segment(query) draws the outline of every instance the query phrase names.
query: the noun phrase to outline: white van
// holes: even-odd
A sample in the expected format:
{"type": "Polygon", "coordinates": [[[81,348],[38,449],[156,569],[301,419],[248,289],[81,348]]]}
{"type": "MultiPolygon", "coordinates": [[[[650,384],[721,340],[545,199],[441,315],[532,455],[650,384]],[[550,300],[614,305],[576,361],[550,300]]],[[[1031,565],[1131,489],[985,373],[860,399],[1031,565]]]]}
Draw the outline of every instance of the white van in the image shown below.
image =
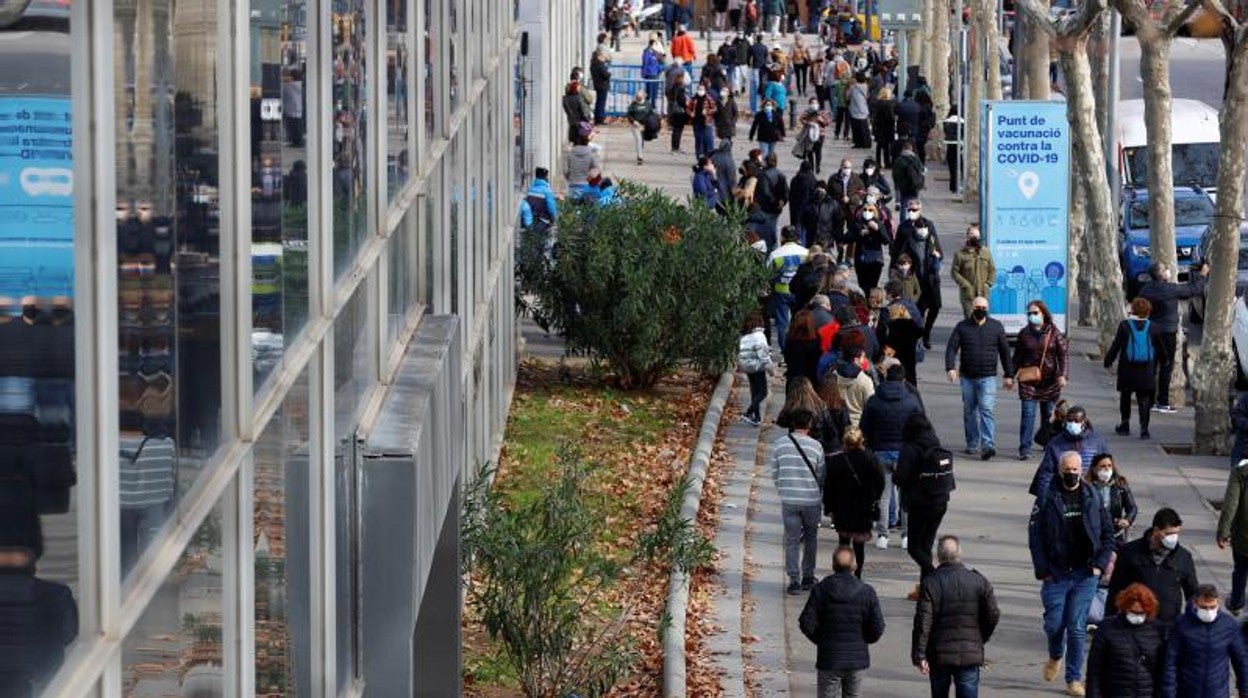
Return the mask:
{"type": "MultiPolygon", "coordinates": [[[[1216,196],[1220,134],[1218,110],[1200,101],[1187,99],[1174,99],[1171,114],[1173,186],[1199,187],[1212,197],[1216,196]]],[[[1119,101],[1118,106],[1117,135],[1118,148],[1117,165],[1123,188],[1143,188],[1147,186],[1148,155],[1146,145],[1148,140],[1145,125],[1143,99],[1119,101]]]]}

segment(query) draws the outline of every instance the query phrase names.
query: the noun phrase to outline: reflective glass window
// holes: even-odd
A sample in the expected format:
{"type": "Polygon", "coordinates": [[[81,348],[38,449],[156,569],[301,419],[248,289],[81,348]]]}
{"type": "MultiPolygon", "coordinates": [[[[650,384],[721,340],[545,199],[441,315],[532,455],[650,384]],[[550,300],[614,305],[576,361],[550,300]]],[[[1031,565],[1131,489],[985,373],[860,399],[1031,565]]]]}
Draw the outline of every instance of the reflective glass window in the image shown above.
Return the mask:
{"type": "Polygon", "coordinates": [[[461,252],[460,248],[462,237],[460,233],[462,200],[463,196],[463,176],[460,153],[462,138],[456,136],[449,150],[449,166],[448,170],[450,193],[449,220],[450,240],[449,260],[451,300],[451,313],[460,313],[461,300],[459,296],[462,277],[460,266],[461,252]]]}
{"type": "Polygon", "coordinates": [[[306,127],[307,14],[303,0],[270,0],[254,3],[250,17],[250,42],[251,188],[252,346],[254,385],[257,390],[280,361],[283,349],[306,324],[308,312],[308,232],[309,169],[307,160],[306,127]]]}
{"type": "Polygon", "coordinates": [[[220,440],[221,385],[220,246],[216,69],[217,59],[216,7],[211,4],[154,0],[115,4],[116,98],[116,202],[118,275],[120,427],[119,478],[122,574],[129,571],[220,440]]]}
{"type": "Polygon", "coordinates": [[[311,569],[309,555],[314,543],[309,537],[312,530],[310,493],[308,383],[306,371],[296,380],[280,410],[273,417],[254,448],[253,531],[255,654],[255,687],[257,695],[274,698],[312,695],[311,636],[311,569]]]}
{"type": "Polygon", "coordinates": [[[423,66],[424,86],[423,103],[425,121],[424,126],[426,141],[432,140],[435,134],[436,103],[435,94],[437,65],[436,61],[440,52],[438,41],[440,26],[438,8],[434,0],[422,0],[421,5],[424,16],[424,34],[423,41],[424,61],[423,66]]]}
{"type": "Polygon", "coordinates": [[[416,279],[412,262],[414,254],[417,213],[417,208],[413,206],[404,217],[399,227],[394,233],[390,245],[388,265],[388,320],[387,333],[388,343],[393,343],[402,331],[407,312],[416,302],[416,279]]]}
{"type": "Polygon", "coordinates": [[[411,57],[409,47],[408,0],[387,0],[387,52],[386,79],[387,179],[390,202],[410,177],[409,134],[409,81],[411,73],[411,57]]]}
{"type": "Polygon", "coordinates": [[[333,128],[332,133],[333,169],[332,173],[334,262],[335,273],[339,275],[349,267],[355,253],[363,245],[368,233],[367,196],[369,184],[366,157],[368,150],[368,81],[370,68],[368,64],[367,9],[370,3],[365,0],[340,0],[333,4],[331,52],[333,128]]]}
{"type": "Polygon", "coordinates": [[[464,60],[463,47],[464,43],[460,25],[460,6],[463,0],[446,0],[448,4],[448,41],[447,50],[449,74],[449,114],[453,114],[458,106],[460,82],[460,65],[464,60]]]}
{"type": "Polygon", "coordinates": [[[225,559],[222,510],[219,503],[201,525],[122,645],[122,695],[128,698],[152,698],[168,696],[195,696],[199,698],[215,698],[226,695],[227,678],[224,673],[223,600],[223,576],[225,559]]]}
{"type": "Polygon", "coordinates": [[[0,620],[6,639],[4,681],[24,687],[47,679],[62,663],[65,649],[78,635],[77,591],[80,587],[77,543],[74,381],[74,206],[70,73],[71,39],[68,2],[35,1],[0,21],[0,195],[0,577],[4,582],[3,615],[0,620]]]}
{"type": "Polygon", "coordinates": [[[376,382],[376,362],[375,337],[370,320],[368,281],[361,283],[336,319],[334,333],[335,434],[340,437],[344,436],[354,428],[352,420],[365,394],[376,382]]]}

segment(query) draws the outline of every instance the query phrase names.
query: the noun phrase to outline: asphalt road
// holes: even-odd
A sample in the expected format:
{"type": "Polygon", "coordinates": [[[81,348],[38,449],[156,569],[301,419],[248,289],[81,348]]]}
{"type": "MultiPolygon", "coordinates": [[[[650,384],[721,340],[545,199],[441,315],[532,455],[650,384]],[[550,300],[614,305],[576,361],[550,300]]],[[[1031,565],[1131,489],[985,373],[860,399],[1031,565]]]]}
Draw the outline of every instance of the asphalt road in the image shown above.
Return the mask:
{"type": "MultiPolygon", "coordinates": [[[[1225,69],[1225,56],[1222,44],[1219,39],[1194,39],[1181,37],[1174,40],[1171,58],[1171,82],[1173,97],[1199,100],[1217,108],[1221,107],[1225,69]]],[[[1139,64],[1140,50],[1138,42],[1133,35],[1121,38],[1121,99],[1141,99],[1144,86],[1139,74],[1139,64]]]]}

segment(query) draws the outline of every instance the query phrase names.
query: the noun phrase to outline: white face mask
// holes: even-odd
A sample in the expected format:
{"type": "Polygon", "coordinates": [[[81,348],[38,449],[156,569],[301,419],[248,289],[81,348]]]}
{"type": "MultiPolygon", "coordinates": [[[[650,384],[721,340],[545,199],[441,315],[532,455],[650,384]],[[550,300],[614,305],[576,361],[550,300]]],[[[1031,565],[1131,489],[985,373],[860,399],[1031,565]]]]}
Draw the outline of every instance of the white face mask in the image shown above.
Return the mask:
{"type": "Polygon", "coordinates": [[[862,216],[863,220],[867,221],[871,221],[874,217],[874,212],[870,211],[863,211],[862,216]]]}
{"type": "Polygon", "coordinates": [[[904,274],[908,273],[910,271],[911,267],[911,266],[907,264],[905,265],[899,265],[899,270],[904,274]]]}
{"type": "Polygon", "coordinates": [[[1103,483],[1108,483],[1112,477],[1113,471],[1109,469],[1099,469],[1096,474],[1099,481],[1103,483]]]}
{"type": "Polygon", "coordinates": [[[865,174],[868,176],[872,176],[875,172],[875,168],[871,167],[867,167],[869,168],[865,168],[865,174]]]}
{"type": "Polygon", "coordinates": [[[696,92],[698,96],[703,96],[707,93],[706,92],[705,88],[699,87],[696,92]]]}
{"type": "Polygon", "coordinates": [[[730,92],[726,90],[720,92],[721,99],[726,100],[730,97],[730,92]]]}
{"type": "Polygon", "coordinates": [[[920,219],[921,212],[913,210],[908,210],[906,215],[909,220],[914,221],[920,219]]]}
{"type": "Polygon", "coordinates": [[[843,165],[841,169],[841,173],[846,176],[852,174],[852,167],[843,165]]]}
{"type": "Polygon", "coordinates": [[[1173,533],[1162,537],[1161,541],[1163,546],[1168,550],[1172,550],[1177,547],[1179,539],[1179,534],[1173,533]]]}
{"type": "Polygon", "coordinates": [[[1124,615],[1128,623],[1135,626],[1142,625],[1145,621],[1147,617],[1143,614],[1133,613],[1128,612],[1124,615]]]}
{"type": "Polygon", "coordinates": [[[1218,609],[1216,608],[1209,609],[1203,608],[1196,608],[1196,616],[1204,623],[1212,623],[1218,617],[1218,609]]]}

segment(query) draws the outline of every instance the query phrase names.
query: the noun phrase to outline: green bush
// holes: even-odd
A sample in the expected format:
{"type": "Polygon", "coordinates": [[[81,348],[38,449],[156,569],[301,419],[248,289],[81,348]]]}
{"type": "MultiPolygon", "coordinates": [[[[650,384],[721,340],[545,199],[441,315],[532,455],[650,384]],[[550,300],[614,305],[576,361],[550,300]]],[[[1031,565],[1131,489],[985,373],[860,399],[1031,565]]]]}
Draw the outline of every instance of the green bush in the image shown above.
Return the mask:
{"type": "Polygon", "coordinates": [[[725,218],[697,202],[680,203],[658,190],[625,181],[611,206],[569,204],[560,208],[553,262],[540,252],[540,242],[529,238],[522,243],[518,264],[519,286],[530,297],[524,307],[544,329],[562,332],[571,352],[584,352],[616,373],[621,388],[646,388],[681,365],[692,365],[707,373],[716,373],[732,366],[739,329],[766,284],[764,266],[742,238],[743,216],[736,210],[725,218]]]}

